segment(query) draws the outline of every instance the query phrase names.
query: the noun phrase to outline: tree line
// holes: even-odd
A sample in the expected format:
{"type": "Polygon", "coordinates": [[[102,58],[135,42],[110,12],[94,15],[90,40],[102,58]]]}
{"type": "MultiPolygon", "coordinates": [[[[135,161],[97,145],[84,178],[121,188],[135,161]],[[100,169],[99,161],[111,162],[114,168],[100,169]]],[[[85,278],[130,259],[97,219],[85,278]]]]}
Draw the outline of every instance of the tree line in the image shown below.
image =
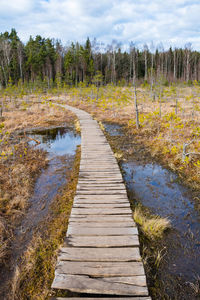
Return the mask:
{"type": "Polygon", "coordinates": [[[12,29],[10,33],[6,31],[0,34],[0,86],[4,87],[11,83],[16,84],[19,82],[41,82],[45,83],[47,87],[52,87],[55,82],[62,82],[68,85],[78,85],[79,82],[110,84],[127,84],[133,82],[133,78],[137,81],[144,81],[153,85],[157,78],[163,78],[165,82],[184,81],[188,82],[196,80],[200,82],[200,52],[192,50],[191,44],[186,44],[184,48],[179,48],[164,50],[162,45],[156,46],[145,44],[142,49],[138,49],[134,43],[130,43],[130,48],[126,51],[122,51],[121,45],[114,39],[110,45],[106,45],[98,42],[95,38],[92,42],[88,37],[84,45],[77,42],[64,47],[60,40],[45,38],[38,35],[34,38],[31,35],[27,43],[23,43],[18,36],[16,30],[12,29]]]}

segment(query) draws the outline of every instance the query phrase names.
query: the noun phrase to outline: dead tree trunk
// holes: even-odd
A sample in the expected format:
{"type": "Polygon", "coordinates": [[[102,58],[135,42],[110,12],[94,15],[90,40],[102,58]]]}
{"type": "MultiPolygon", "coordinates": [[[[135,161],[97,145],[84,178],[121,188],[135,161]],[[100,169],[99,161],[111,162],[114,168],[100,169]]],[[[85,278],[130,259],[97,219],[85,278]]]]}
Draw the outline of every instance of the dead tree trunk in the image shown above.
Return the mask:
{"type": "Polygon", "coordinates": [[[138,104],[137,97],[136,82],[136,52],[134,47],[133,52],[133,79],[134,95],[134,102],[136,117],[136,127],[138,130],[140,126],[139,121],[139,115],[138,104]]]}

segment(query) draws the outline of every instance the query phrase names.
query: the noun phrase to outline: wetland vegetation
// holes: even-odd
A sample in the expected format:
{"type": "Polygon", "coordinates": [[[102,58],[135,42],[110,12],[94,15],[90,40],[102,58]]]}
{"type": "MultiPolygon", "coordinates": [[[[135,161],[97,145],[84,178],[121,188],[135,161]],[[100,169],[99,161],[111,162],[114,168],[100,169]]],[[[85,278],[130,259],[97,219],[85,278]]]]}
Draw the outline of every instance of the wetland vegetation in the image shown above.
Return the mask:
{"type": "Polygon", "coordinates": [[[50,290],[56,258],[56,254],[65,234],[77,181],[80,155],[80,150],[76,151],[76,147],[81,141],[76,132],[81,130],[75,116],[57,104],[66,104],[80,108],[89,112],[99,121],[99,125],[106,135],[118,160],[126,185],[135,220],[138,224],[140,233],[141,251],[145,265],[149,287],[153,299],[200,299],[200,263],[199,259],[200,203],[200,112],[199,53],[191,50],[189,45],[184,49],[179,49],[152,53],[146,48],[141,51],[132,46],[129,53],[124,53],[116,46],[104,53],[94,51],[89,40],[83,45],[72,45],[65,50],[59,43],[37,37],[23,46],[15,32],[1,34],[0,44],[2,45],[0,53],[2,64],[0,68],[0,209],[0,252],[2,295],[8,299],[44,299],[54,293],[50,290]],[[10,61],[5,59],[9,53],[10,61]]]}

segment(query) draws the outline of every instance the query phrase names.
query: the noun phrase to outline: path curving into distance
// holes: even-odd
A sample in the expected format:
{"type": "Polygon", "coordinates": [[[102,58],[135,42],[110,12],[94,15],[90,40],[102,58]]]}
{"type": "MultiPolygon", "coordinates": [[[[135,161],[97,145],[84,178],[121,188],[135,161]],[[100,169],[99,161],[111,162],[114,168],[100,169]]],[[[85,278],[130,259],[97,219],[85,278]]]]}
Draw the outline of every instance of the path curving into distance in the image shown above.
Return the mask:
{"type": "MultiPolygon", "coordinates": [[[[94,299],[96,295],[105,299],[108,295],[113,297],[118,296],[144,300],[150,300],[146,280],[144,269],[139,250],[138,231],[132,217],[132,213],[120,170],[109,144],[106,139],[97,122],[89,114],[84,111],[65,105],[64,107],[76,114],[79,119],[81,127],[81,158],[78,184],[64,244],[59,253],[54,280],[52,284],[52,289],[60,289],[78,293],[80,298],[80,294],[88,294],[89,299],[94,299]]],[[[67,298],[59,298],[52,298],[62,300],[67,298]]]]}

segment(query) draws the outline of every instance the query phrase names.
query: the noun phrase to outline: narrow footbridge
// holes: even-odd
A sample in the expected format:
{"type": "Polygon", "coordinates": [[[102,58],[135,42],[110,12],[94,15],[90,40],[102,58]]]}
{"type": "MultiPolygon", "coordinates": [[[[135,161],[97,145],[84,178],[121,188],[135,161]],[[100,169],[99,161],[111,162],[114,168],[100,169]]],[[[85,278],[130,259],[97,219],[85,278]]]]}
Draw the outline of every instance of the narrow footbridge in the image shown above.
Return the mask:
{"type": "MultiPolygon", "coordinates": [[[[97,122],[87,113],[81,110],[67,106],[64,107],[77,114],[80,121],[82,142],[81,147],[81,158],[78,185],[64,244],[60,251],[55,272],[55,277],[52,286],[53,289],[61,289],[73,292],[78,295],[75,299],[86,296],[91,299],[111,297],[120,299],[128,297],[132,299],[150,300],[146,280],[144,269],[139,250],[138,231],[132,217],[132,213],[120,170],[109,144],[108,143],[97,122]]],[[[53,298],[61,300],[68,298],[59,298],[53,298]]]]}

